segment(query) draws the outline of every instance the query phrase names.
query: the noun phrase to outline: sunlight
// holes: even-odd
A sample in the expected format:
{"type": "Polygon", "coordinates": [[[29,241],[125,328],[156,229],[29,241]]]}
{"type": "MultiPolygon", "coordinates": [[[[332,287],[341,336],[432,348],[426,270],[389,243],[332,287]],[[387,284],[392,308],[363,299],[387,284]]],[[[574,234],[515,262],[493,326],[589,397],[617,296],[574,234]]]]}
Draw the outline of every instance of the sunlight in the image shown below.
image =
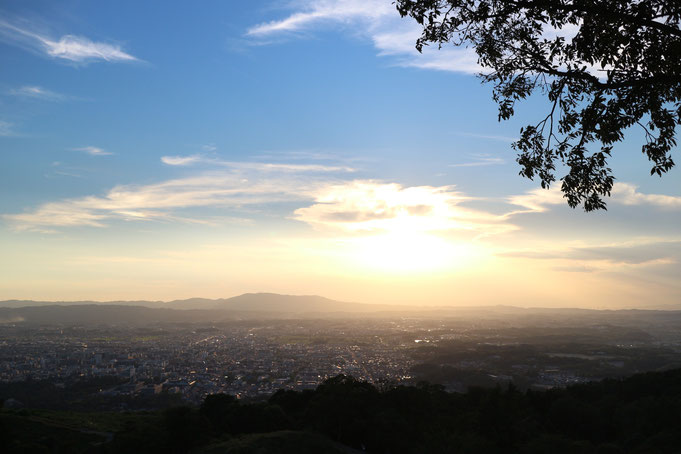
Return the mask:
{"type": "Polygon", "coordinates": [[[416,231],[395,231],[367,237],[352,239],[352,258],[354,263],[376,271],[392,273],[421,273],[460,267],[469,262],[475,252],[471,246],[464,244],[456,244],[434,235],[416,231]]]}
{"type": "Polygon", "coordinates": [[[353,271],[360,267],[385,274],[404,273],[429,273],[440,272],[470,266],[472,259],[483,255],[479,245],[464,242],[463,238],[470,238],[490,228],[499,228],[499,224],[489,222],[485,215],[458,205],[467,198],[454,191],[452,186],[442,187],[421,186],[417,187],[404,187],[400,185],[357,180],[343,184],[336,184],[322,189],[316,198],[316,203],[296,210],[296,219],[312,225],[319,231],[344,231],[344,236],[331,241],[332,254],[341,258],[353,271]],[[459,238],[452,239],[453,232],[462,232],[459,238]]]}

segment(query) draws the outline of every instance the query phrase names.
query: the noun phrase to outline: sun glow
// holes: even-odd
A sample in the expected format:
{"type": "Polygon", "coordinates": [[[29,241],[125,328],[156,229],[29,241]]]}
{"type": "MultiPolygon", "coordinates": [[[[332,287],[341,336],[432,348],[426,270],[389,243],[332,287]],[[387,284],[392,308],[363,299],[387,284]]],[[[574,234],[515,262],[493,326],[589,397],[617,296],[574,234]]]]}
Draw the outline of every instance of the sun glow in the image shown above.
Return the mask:
{"type": "Polygon", "coordinates": [[[341,257],[353,269],[361,268],[382,273],[432,273],[461,268],[470,265],[474,258],[481,257],[481,247],[472,239],[483,231],[507,228],[499,220],[460,205],[468,199],[456,192],[452,186],[442,187],[419,186],[412,187],[369,181],[354,181],[344,184],[337,184],[325,187],[315,197],[315,204],[296,210],[296,219],[308,223],[321,232],[330,231],[346,234],[333,240],[334,255],[341,257]]]}
{"type": "Polygon", "coordinates": [[[428,272],[457,266],[470,255],[470,248],[464,245],[456,245],[444,239],[424,233],[393,232],[354,240],[355,252],[354,251],[355,260],[362,266],[385,272],[428,272]]]}

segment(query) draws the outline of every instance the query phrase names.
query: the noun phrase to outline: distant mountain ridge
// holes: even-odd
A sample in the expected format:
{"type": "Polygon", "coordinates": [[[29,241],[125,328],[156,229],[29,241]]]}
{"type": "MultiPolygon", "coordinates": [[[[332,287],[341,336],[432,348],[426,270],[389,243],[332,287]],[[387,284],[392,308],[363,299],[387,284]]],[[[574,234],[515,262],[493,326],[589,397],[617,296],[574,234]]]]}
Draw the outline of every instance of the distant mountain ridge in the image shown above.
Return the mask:
{"type": "Polygon", "coordinates": [[[159,301],[122,301],[102,302],[90,301],[56,302],[17,300],[0,301],[0,324],[22,324],[45,325],[62,323],[67,325],[80,324],[123,324],[138,325],[152,323],[200,323],[263,319],[305,319],[397,317],[442,319],[447,318],[474,318],[503,325],[512,321],[528,325],[541,324],[589,323],[593,324],[612,323],[625,324],[645,322],[655,324],[674,325],[675,329],[681,329],[681,311],[647,310],[604,310],[569,308],[523,308],[503,305],[472,307],[412,306],[342,302],[315,295],[285,295],[270,293],[248,293],[234,297],[218,299],[195,298],[165,302],[159,301]]]}
{"type": "Polygon", "coordinates": [[[392,305],[372,304],[343,302],[316,295],[285,295],[270,293],[247,293],[232,298],[217,300],[213,309],[222,309],[242,311],[293,312],[369,312],[391,310],[404,310],[404,306],[392,305]]]}
{"type": "Polygon", "coordinates": [[[376,315],[415,310],[398,306],[339,302],[324,297],[312,295],[301,296],[266,293],[249,293],[224,299],[214,299],[194,298],[167,302],[155,301],[127,301],[97,302],[93,301],[55,302],[16,300],[0,301],[0,324],[22,324],[39,325],[62,324],[72,325],[85,324],[118,324],[141,325],[152,323],[198,323],[261,319],[317,318],[376,315]]]}
{"type": "Polygon", "coordinates": [[[317,313],[356,312],[362,313],[377,312],[418,312],[422,313],[437,312],[454,312],[458,313],[486,311],[498,314],[516,314],[520,312],[535,313],[576,313],[615,312],[620,313],[681,311],[681,305],[647,309],[593,309],[581,308],[519,307],[500,304],[496,305],[466,306],[410,306],[394,304],[380,304],[344,302],[316,295],[292,295],[261,292],[257,293],[248,293],[228,298],[211,299],[198,297],[168,301],[131,300],[119,301],[93,301],[89,300],[73,301],[0,300],[0,308],[12,308],[58,306],[131,306],[158,309],[191,310],[220,310],[244,312],[313,312],[317,313]]]}
{"type": "Polygon", "coordinates": [[[194,298],[165,302],[161,301],[110,301],[106,302],[94,301],[50,301],[12,300],[0,301],[0,308],[10,308],[60,306],[133,306],[158,309],[193,310],[224,310],[244,312],[315,312],[325,313],[332,312],[364,312],[387,311],[402,311],[411,309],[398,305],[371,304],[343,302],[316,295],[286,295],[271,293],[247,293],[235,297],[218,299],[194,298]]]}

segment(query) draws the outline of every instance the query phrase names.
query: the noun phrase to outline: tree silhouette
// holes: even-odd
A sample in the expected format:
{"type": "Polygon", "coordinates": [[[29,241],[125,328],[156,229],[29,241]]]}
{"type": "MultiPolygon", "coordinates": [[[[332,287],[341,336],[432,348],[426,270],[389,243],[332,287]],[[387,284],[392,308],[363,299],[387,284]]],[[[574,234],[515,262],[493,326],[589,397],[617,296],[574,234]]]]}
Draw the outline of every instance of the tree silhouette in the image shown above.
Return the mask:
{"type": "Polygon", "coordinates": [[[482,81],[494,83],[493,96],[499,107],[499,121],[513,117],[515,103],[538,91],[549,100],[548,114],[537,123],[521,128],[519,139],[512,145],[517,152],[522,175],[531,179],[538,177],[542,187],[547,188],[555,181],[556,164],[566,165],[567,172],[562,178],[561,188],[571,208],[581,204],[586,211],[607,208],[602,196],[609,196],[613,187],[614,177],[608,163],[614,144],[622,140],[626,129],[635,126],[642,128],[645,140],[641,150],[653,164],[650,173],[660,176],[674,166],[670,151],[676,144],[676,128],[681,122],[681,1],[670,0],[395,0],[401,16],[410,16],[423,26],[423,33],[415,45],[420,52],[428,44],[467,46],[475,48],[482,71],[482,81]]]}

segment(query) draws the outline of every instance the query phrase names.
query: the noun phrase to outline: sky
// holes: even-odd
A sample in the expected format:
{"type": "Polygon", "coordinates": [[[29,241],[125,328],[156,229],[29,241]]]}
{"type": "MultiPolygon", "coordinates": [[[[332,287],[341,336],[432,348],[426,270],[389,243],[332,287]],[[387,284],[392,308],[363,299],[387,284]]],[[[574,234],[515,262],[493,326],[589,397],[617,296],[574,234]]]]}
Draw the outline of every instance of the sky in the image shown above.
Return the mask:
{"type": "Polygon", "coordinates": [[[606,211],[587,213],[567,207],[557,185],[546,191],[520,175],[511,145],[521,127],[546,116],[547,104],[538,96],[521,103],[511,121],[498,122],[490,86],[481,84],[473,50],[450,47],[415,52],[418,25],[398,14],[389,0],[318,0],[231,2],[113,2],[4,0],[0,8],[0,299],[69,300],[170,300],[194,297],[221,298],[251,292],[322,295],[339,301],[450,306],[495,305],[607,308],[681,308],[681,170],[675,168],[662,178],[648,176],[651,165],[641,153],[642,133],[632,128],[615,148],[610,164],[617,179],[606,211]]]}

